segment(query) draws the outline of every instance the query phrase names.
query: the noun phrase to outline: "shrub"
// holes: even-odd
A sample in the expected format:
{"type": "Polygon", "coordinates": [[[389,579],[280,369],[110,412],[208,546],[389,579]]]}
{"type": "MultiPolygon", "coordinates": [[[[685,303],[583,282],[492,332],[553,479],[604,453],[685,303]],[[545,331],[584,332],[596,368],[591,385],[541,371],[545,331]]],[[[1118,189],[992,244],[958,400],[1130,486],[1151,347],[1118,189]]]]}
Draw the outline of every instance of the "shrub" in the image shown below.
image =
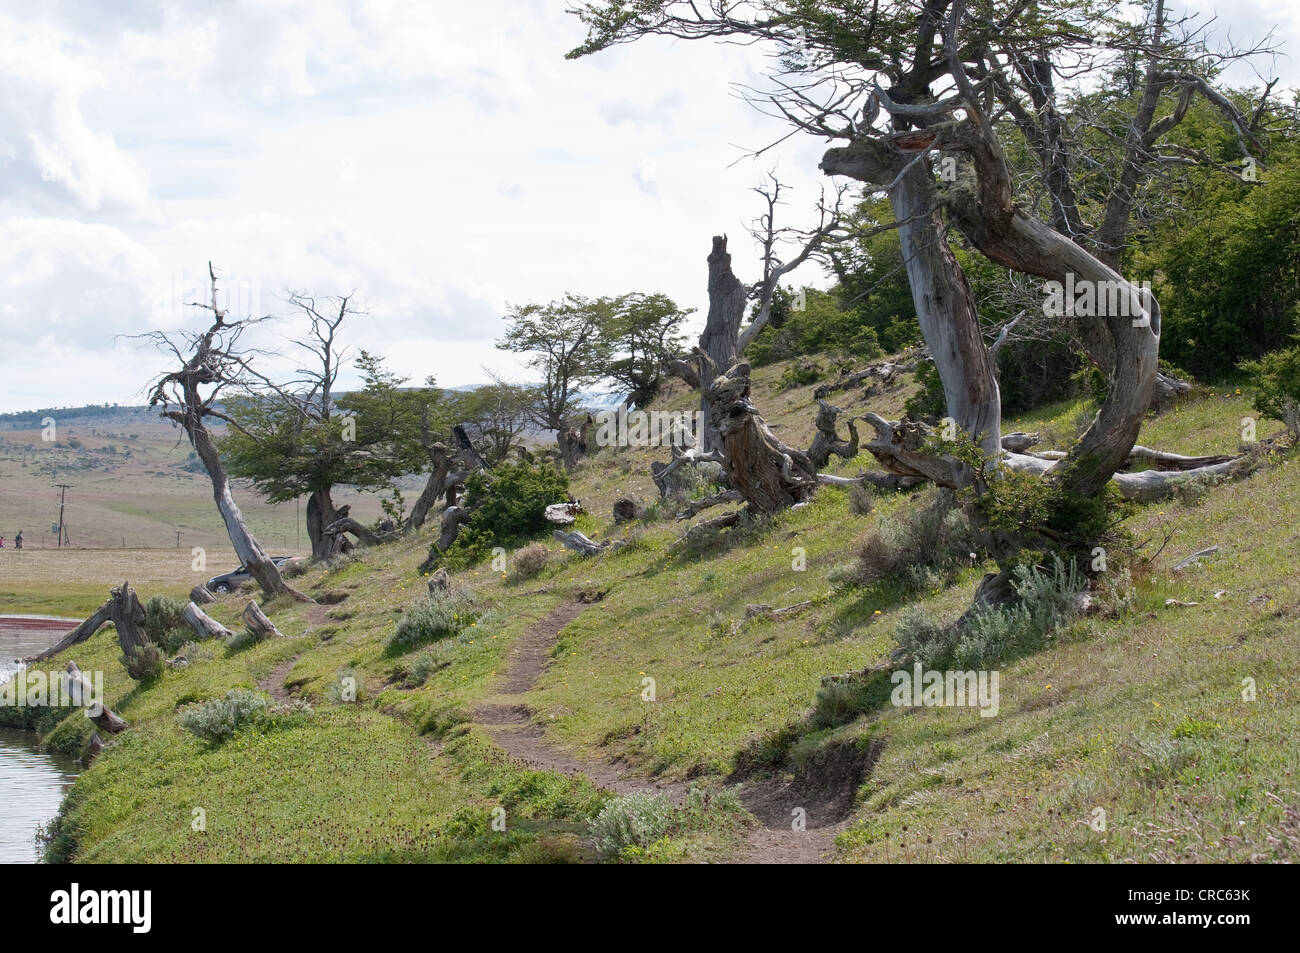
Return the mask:
{"type": "Polygon", "coordinates": [[[165,668],[165,661],[162,653],[158,647],[150,643],[137,647],[129,657],[124,655],[121,659],[130,677],[137,682],[152,682],[161,676],[165,668]]]}
{"type": "Polygon", "coordinates": [[[567,500],[569,496],[568,476],[549,463],[522,460],[502,463],[491,470],[474,473],[466,482],[464,503],[472,512],[469,522],[463,527],[446,555],[448,563],[459,566],[470,565],[482,559],[494,545],[507,546],[524,540],[546,528],[545,510],[548,505],[567,500]]]}
{"type": "Polygon", "coordinates": [[[387,643],[388,650],[403,652],[422,644],[455,636],[479,620],[484,611],[471,591],[457,587],[443,592],[431,593],[417,600],[407,607],[387,643]]]}
{"type": "Polygon", "coordinates": [[[180,725],[197,737],[219,744],[233,736],[240,727],[252,722],[262,715],[267,708],[267,700],[257,693],[243,689],[230,689],[222,699],[213,699],[188,709],[181,716],[180,725]]]}
{"type": "Polygon", "coordinates": [[[598,853],[606,859],[617,857],[624,848],[634,846],[643,848],[662,837],[674,826],[676,811],[669,799],[663,794],[636,793],[611,800],[588,825],[598,853]]]}
{"type": "Polygon", "coordinates": [[[854,515],[865,516],[874,510],[874,496],[870,487],[865,484],[856,484],[849,490],[849,509],[854,515]]]}
{"type": "Polygon", "coordinates": [[[363,689],[363,681],[355,669],[350,666],[339,671],[336,677],[329,687],[328,694],[330,701],[336,704],[354,703],[362,700],[364,694],[363,689]]]}
{"type": "Polygon", "coordinates": [[[1300,440],[1300,343],[1292,347],[1272,352],[1256,361],[1242,363],[1241,368],[1253,376],[1257,389],[1254,401],[1254,408],[1264,415],[1284,422],[1293,441],[1300,440]]]}
{"type": "Polygon", "coordinates": [[[857,550],[858,582],[868,585],[885,579],[898,578],[907,580],[913,588],[927,588],[969,561],[971,553],[977,549],[974,532],[965,516],[957,506],[951,491],[936,492],[928,504],[891,517],[883,518],[862,540],[857,550]]]}
{"type": "Polygon", "coordinates": [[[169,654],[174,654],[182,645],[193,637],[193,631],[185,620],[184,615],[187,604],[178,600],[155,595],[144,604],[145,618],[142,628],[152,641],[163,648],[169,654]]]}
{"type": "Polygon", "coordinates": [[[512,560],[512,571],[511,576],[513,581],[529,579],[537,575],[546,568],[550,554],[549,550],[541,543],[533,543],[517,551],[512,560]]]}
{"type": "Polygon", "coordinates": [[[789,366],[783,371],[779,383],[780,389],[784,391],[811,384],[818,380],[824,372],[820,365],[808,360],[799,360],[789,366]]]}

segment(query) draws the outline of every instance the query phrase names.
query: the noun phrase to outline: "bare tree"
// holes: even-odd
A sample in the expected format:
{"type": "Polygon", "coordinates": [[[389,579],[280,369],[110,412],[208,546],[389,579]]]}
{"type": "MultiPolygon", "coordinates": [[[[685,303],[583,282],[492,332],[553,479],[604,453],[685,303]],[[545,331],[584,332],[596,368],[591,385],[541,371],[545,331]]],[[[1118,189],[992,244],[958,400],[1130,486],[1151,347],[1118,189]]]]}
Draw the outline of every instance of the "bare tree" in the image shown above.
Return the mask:
{"type": "Polygon", "coordinates": [[[712,422],[709,400],[710,388],[716,375],[724,373],[739,361],[750,344],[770,322],[774,297],[781,280],[815,255],[821,247],[840,230],[844,188],[837,189],[834,202],[828,206],[824,198],[818,205],[819,222],[811,230],[777,226],[777,210],[786,187],[773,172],[768,172],[768,182],[752,189],[763,198],[765,208],[749,230],[762,249],[762,278],[747,286],[734,274],[726,235],[714,236],[708,260],[708,289],[709,305],[705,327],[699,338],[698,349],[709,360],[700,362],[697,378],[706,425],[702,449],[708,454],[721,451],[720,434],[712,422]],[[796,245],[794,255],[783,259],[783,248],[792,242],[796,245]],[[742,328],[745,316],[752,307],[754,319],[742,328]]]}
{"type": "Polygon", "coordinates": [[[208,303],[189,303],[210,313],[212,322],[204,332],[149,332],[138,336],[176,359],[178,367],[157,377],[150,387],[150,406],[160,408],[161,415],[181,427],[210,477],[215,500],[239,560],[258,583],[267,599],[286,594],[300,601],[314,601],[289,586],[249,528],[231,492],[229,477],[206,423],[212,418],[234,426],[234,422],[217,407],[219,397],[228,391],[244,390],[265,379],[251,369],[252,350],[240,345],[245,331],[266,319],[249,317],[231,321],[218,302],[217,277],[209,262],[211,297],[208,303]]]}

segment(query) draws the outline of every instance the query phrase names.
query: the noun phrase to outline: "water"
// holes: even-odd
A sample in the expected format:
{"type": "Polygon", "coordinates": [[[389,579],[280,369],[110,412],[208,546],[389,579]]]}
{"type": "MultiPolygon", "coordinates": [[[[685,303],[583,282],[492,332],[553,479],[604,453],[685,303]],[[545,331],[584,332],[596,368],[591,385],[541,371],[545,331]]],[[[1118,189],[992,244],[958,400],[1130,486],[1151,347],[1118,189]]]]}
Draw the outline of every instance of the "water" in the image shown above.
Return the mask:
{"type": "MultiPolygon", "coordinates": [[[[77,775],[75,762],[40,751],[36,733],[0,728],[0,863],[30,863],[38,859],[34,838],[38,826],[55,816],[64,794],[77,775]]],[[[7,681],[19,667],[13,660],[45,649],[78,622],[72,619],[64,626],[33,628],[31,621],[0,617],[0,682],[7,681]]]]}

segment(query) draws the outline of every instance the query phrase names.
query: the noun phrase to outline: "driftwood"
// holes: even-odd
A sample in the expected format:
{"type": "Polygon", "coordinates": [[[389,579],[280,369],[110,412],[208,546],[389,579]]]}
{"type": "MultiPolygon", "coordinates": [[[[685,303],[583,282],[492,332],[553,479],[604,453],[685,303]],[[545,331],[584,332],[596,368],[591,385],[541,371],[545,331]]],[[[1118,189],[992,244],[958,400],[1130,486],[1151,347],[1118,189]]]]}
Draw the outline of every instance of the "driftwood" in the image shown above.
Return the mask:
{"type": "Polygon", "coordinates": [[[570,501],[548,505],[544,512],[545,519],[550,522],[561,525],[572,525],[575,521],[577,515],[583,512],[581,504],[570,501]]]}
{"type": "Polygon", "coordinates": [[[560,530],[553,530],[553,537],[567,548],[586,556],[596,555],[607,550],[609,543],[598,543],[592,540],[584,534],[578,531],[568,532],[560,530]]]}
{"type": "Polygon", "coordinates": [[[231,637],[233,633],[201,610],[195,602],[191,601],[187,606],[184,612],[184,617],[186,621],[195,632],[198,639],[219,638],[223,639],[231,637]]]}
{"type": "Polygon", "coordinates": [[[75,662],[69,661],[65,667],[67,682],[67,696],[75,705],[86,708],[86,717],[99,728],[111,734],[120,733],[130,726],[127,722],[107,708],[102,699],[95,700],[93,687],[75,662]]]}
{"type": "Polygon", "coordinates": [[[850,418],[846,424],[851,437],[847,440],[841,440],[837,434],[838,417],[843,412],[837,407],[819,398],[815,424],[817,432],[807,454],[814,467],[819,468],[826,466],[832,454],[837,455],[846,460],[850,460],[857,455],[859,446],[859,435],[855,425],[856,418],[850,418]]]}
{"type": "Polygon", "coordinates": [[[54,645],[36,655],[25,658],[23,661],[28,663],[42,661],[52,657],[67,649],[88,639],[105,624],[111,621],[111,601],[106,601],[93,612],[89,617],[68,633],[54,645]]]}
{"type": "Polygon", "coordinates": [[[694,466],[704,463],[724,463],[724,455],[719,451],[706,452],[697,447],[691,447],[684,450],[670,444],[670,448],[673,458],[668,464],[653,461],[650,468],[653,481],[659,489],[661,500],[669,495],[668,477],[683,466],[694,466]]]}
{"type": "Polygon", "coordinates": [[[139,649],[151,644],[151,640],[142,627],[146,617],[145,612],[134,590],[124,581],[121,587],[113,587],[109,601],[111,617],[117,631],[119,644],[125,657],[130,660],[139,649]]]}
{"type": "Polygon", "coordinates": [[[1218,552],[1220,547],[1216,544],[1192,554],[1179,562],[1172,567],[1173,571],[1180,571],[1218,552]]]}
{"type": "Polygon", "coordinates": [[[193,587],[190,592],[190,601],[197,605],[209,604],[216,601],[216,597],[207,589],[205,585],[200,584],[193,587]]]}
{"type": "Polygon", "coordinates": [[[260,639],[270,637],[283,637],[283,635],[265,615],[255,601],[250,600],[241,615],[241,619],[250,632],[260,639]]]}
{"type": "Polygon", "coordinates": [[[854,387],[873,378],[878,378],[882,384],[888,384],[894,381],[900,373],[915,368],[919,360],[914,360],[908,364],[899,364],[886,361],[870,366],[862,371],[850,374],[844,374],[832,381],[819,384],[813,391],[813,397],[819,401],[836,392],[854,387]]]}

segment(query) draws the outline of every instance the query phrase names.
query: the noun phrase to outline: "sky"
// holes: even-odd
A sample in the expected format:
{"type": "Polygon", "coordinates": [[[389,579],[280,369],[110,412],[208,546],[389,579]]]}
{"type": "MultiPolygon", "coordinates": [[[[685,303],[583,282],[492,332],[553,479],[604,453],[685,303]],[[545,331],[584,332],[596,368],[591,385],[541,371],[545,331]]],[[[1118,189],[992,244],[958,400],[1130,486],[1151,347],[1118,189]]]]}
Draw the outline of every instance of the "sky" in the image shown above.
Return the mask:
{"type": "MultiPolygon", "coordinates": [[[[129,335],[202,325],[203,314],[185,304],[206,295],[207,263],[213,261],[234,312],[283,315],[256,342],[272,351],[292,352],[289,337],[303,328],[284,299],[290,290],[326,295],[354,293],[366,312],[349,323],[347,344],[384,355],[392,369],[418,383],[432,374],[445,387],[485,382],[488,367],[518,381],[527,376],[514,357],[494,348],[508,304],[637,291],[666,293],[702,321],[709,236],[726,232],[742,280],[758,278],[759,256],[744,227],[759,210],[752,188],[774,167],[792,190],[784,213],[789,224],[810,224],[824,180],[815,167],[825,143],[801,135],[756,159],[748,154],[787,132],[737,97],[733,83],[760,84],[765,61],[760,49],[705,42],[646,41],[575,61],[562,58],[585,34],[564,0],[318,2],[0,2],[0,412],[89,403],[139,403],[163,359],[129,335]]],[[[1300,14],[1285,0],[1246,0],[1219,19],[1235,38],[1258,36],[1261,24],[1279,23],[1278,41],[1299,50],[1300,14]]],[[[1295,86],[1296,63],[1282,58],[1261,68],[1295,86]]],[[[298,365],[289,357],[263,359],[267,370],[289,372],[298,365]]],[[[810,264],[794,280],[821,284],[810,264]]]]}

